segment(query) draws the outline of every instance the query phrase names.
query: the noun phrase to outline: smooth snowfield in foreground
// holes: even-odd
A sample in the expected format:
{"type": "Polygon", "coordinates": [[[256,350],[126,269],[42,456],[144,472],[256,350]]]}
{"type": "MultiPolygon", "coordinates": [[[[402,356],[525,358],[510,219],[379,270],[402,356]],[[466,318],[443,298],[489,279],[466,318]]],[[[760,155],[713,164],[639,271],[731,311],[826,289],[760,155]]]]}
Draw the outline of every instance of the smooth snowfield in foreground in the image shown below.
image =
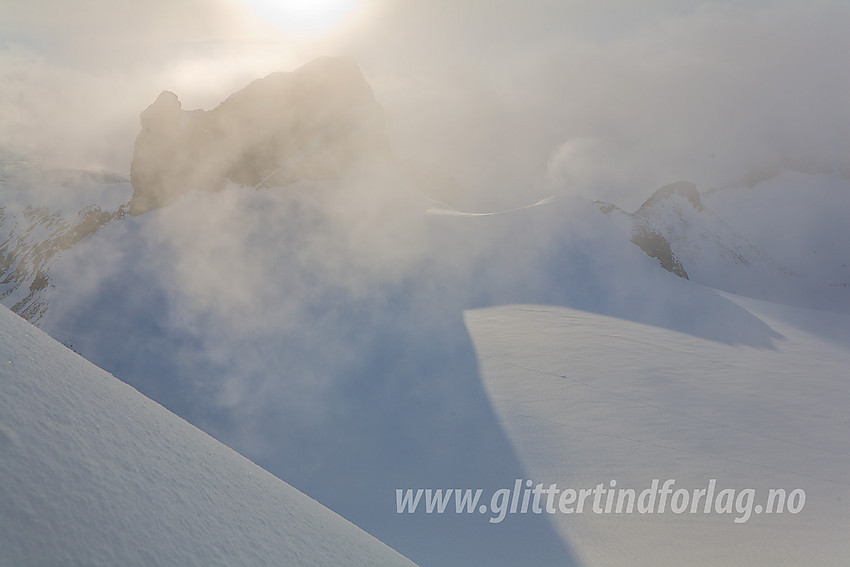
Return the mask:
{"type": "Polygon", "coordinates": [[[409,565],[413,564],[371,536],[64,347],[5,308],[0,308],[0,521],[0,565],[116,565],[133,566],[174,565],[409,565]]]}
{"type": "MultiPolygon", "coordinates": [[[[756,489],[754,503],[763,504],[768,489],[805,490],[805,506],[798,514],[753,514],[743,522],[741,513],[672,513],[669,508],[662,514],[593,514],[589,500],[583,514],[549,514],[583,567],[610,565],[654,566],[765,565],[846,565],[850,550],[846,535],[850,520],[850,441],[847,412],[850,403],[850,316],[804,309],[718,293],[718,298],[740,307],[765,324],[762,338],[753,336],[750,344],[713,338],[565,307],[540,305],[511,305],[469,311],[464,315],[479,357],[482,377],[500,421],[534,483],[589,489],[616,479],[618,488],[647,489],[653,479],[675,479],[673,488],[702,489],[714,478],[718,488],[756,489]]],[[[508,515],[502,524],[516,520],[508,515]]]]}

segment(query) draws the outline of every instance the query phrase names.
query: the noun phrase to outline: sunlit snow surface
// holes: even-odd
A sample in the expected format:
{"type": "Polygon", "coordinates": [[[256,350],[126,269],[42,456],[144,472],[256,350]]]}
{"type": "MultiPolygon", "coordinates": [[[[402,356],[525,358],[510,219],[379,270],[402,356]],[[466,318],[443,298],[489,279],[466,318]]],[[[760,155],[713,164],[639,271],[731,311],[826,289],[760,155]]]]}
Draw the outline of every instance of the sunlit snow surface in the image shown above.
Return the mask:
{"type": "Polygon", "coordinates": [[[562,307],[535,305],[511,305],[468,311],[465,316],[481,365],[482,377],[500,420],[533,481],[549,486],[587,488],[617,480],[617,487],[648,488],[653,478],[676,480],[675,488],[705,488],[710,479],[717,479],[718,488],[757,489],[756,501],[772,488],[805,489],[806,507],[796,515],[751,515],[747,522],[734,523],[739,514],[592,514],[551,516],[582,565],[774,565],[781,564],[844,565],[850,553],[846,532],[850,522],[850,419],[846,408],[850,407],[850,316],[800,309],[725,294],[721,295],[762,321],[771,332],[762,345],[730,344],[664,328],[562,307]]]}

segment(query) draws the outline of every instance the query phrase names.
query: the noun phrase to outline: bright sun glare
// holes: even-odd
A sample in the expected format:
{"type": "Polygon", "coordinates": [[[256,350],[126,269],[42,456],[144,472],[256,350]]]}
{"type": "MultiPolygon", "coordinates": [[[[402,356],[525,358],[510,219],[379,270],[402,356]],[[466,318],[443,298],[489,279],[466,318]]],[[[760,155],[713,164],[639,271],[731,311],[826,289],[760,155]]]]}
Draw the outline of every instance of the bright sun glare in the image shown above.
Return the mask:
{"type": "Polygon", "coordinates": [[[343,22],[354,10],[357,6],[359,0],[243,0],[254,12],[258,17],[288,31],[298,33],[313,33],[327,30],[343,22]]]}

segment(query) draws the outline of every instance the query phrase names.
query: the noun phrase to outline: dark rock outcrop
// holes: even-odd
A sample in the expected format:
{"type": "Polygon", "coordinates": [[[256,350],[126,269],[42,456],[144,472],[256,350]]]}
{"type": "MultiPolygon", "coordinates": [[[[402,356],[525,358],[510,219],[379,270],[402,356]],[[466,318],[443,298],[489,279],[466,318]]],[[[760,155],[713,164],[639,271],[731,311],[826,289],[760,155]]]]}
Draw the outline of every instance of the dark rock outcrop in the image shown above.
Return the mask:
{"type": "Polygon", "coordinates": [[[12,311],[32,322],[36,322],[45,314],[47,303],[44,293],[50,285],[49,268],[53,260],[64,251],[69,249],[113,221],[124,216],[126,212],[126,205],[115,211],[104,211],[97,205],[90,205],[81,210],[74,218],[47,207],[28,206],[17,215],[0,206],[0,301],[6,302],[12,311]]]}
{"type": "Polygon", "coordinates": [[[664,186],[655,192],[634,214],[630,214],[614,204],[600,201],[593,201],[604,215],[624,215],[632,221],[631,242],[641,248],[648,256],[657,260],[662,268],[684,279],[689,279],[687,272],[679,259],[673,251],[669,241],[665,237],[653,224],[651,217],[654,206],[676,194],[680,194],[687,198],[696,207],[702,207],[696,187],[687,182],[680,182],[664,186]]]}
{"type": "Polygon", "coordinates": [[[637,222],[633,228],[631,242],[638,246],[649,256],[658,260],[662,268],[684,279],[689,279],[688,275],[681,262],[672,251],[670,244],[665,237],[646,223],[637,222]]]}
{"type": "Polygon", "coordinates": [[[649,256],[658,260],[662,268],[684,279],[690,279],[681,261],[674,252],[669,242],[657,225],[655,210],[663,203],[677,197],[685,198],[696,212],[704,211],[699,192],[693,183],[685,181],[680,181],[663,186],[654,192],[632,216],[634,223],[631,241],[638,246],[649,256]]]}
{"type": "Polygon", "coordinates": [[[257,188],[286,185],[300,179],[330,179],[340,177],[365,156],[386,153],[388,147],[381,109],[375,100],[373,92],[354,60],[346,57],[322,57],[288,73],[278,72],[258,80],[232,95],[211,111],[184,111],[175,93],[165,91],[141,115],[142,132],[137,136],[131,170],[131,181],[134,191],[129,213],[139,214],[168,204],[191,190],[217,191],[228,181],[257,188]]]}

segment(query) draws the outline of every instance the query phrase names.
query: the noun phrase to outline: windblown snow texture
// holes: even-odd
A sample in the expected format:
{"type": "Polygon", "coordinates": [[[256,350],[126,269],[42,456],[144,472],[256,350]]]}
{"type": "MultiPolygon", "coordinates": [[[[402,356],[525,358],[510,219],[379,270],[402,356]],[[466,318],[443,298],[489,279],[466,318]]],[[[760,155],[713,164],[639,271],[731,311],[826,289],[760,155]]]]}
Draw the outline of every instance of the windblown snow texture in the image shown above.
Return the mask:
{"type": "Polygon", "coordinates": [[[12,567],[54,565],[150,566],[157,565],[413,565],[406,559],[361,530],[54,341],[6,309],[0,307],[0,551],[0,565],[12,567]]]}

